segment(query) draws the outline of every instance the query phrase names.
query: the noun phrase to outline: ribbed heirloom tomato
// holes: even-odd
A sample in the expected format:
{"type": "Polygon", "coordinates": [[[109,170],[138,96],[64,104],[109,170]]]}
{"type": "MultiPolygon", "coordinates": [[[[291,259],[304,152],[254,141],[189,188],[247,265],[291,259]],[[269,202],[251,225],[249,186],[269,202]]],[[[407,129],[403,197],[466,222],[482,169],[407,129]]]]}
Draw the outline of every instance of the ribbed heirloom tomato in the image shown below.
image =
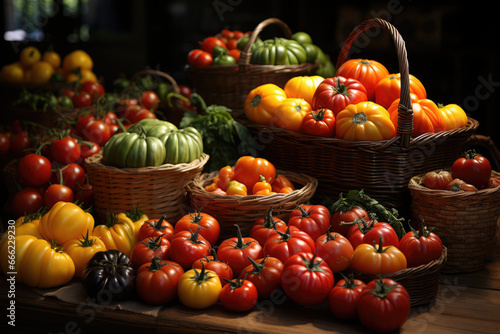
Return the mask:
{"type": "MultiPolygon", "coordinates": [[[[390,74],[379,81],[375,89],[375,102],[388,109],[394,100],[399,99],[401,94],[401,76],[400,72],[395,74],[390,74]]],[[[427,94],[424,85],[413,75],[409,74],[410,88],[410,93],[414,94],[420,99],[427,99],[427,94]]]]}
{"type": "Polygon", "coordinates": [[[317,76],[297,76],[289,79],[283,88],[287,98],[302,98],[312,106],[313,101],[313,97],[317,88],[324,79],[323,77],[315,75],[317,76]]]}
{"type": "Polygon", "coordinates": [[[321,108],[316,111],[312,111],[306,115],[303,119],[301,127],[302,132],[310,135],[326,137],[333,137],[335,133],[335,117],[333,113],[330,109],[321,108]]]}
{"type": "Polygon", "coordinates": [[[156,237],[149,237],[138,242],[137,242],[132,250],[130,257],[131,265],[133,268],[137,269],[145,263],[151,262],[154,257],[158,257],[163,260],[169,260],[170,244],[167,238],[161,235],[156,237]]]}
{"type": "Polygon", "coordinates": [[[220,226],[217,220],[212,216],[206,213],[198,211],[196,212],[187,214],[180,218],[175,225],[174,234],[184,230],[190,230],[194,233],[200,226],[199,234],[205,238],[212,246],[216,244],[220,234],[220,226]]]}
{"type": "Polygon", "coordinates": [[[236,312],[242,312],[247,311],[253,308],[257,302],[258,298],[258,293],[255,285],[250,281],[239,277],[233,280],[228,280],[226,285],[222,289],[219,296],[219,299],[222,306],[227,309],[236,312]]]}
{"type": "Polygon", "coordinates": [[[301,98],[287,98],[277,107],[271,120],[271,125],[274,126],[283,128],[292,131],[299,132],[301,131],[302,123],[304,118],[312,109],[310,104],[305,100],[301,98]]]}
{"type": "Polygon", "coordinates": [[[369,215],[363,208],[354,206],[338,210],[332,215],[330,223],[330,232],[337,232],[346,237],[347,237],[349,231],[353,224],[356,219],[362,219],[369,223],[370,220],[369,215]]]}
{"type": "Polygon", "coordinates": [[[288,227],[285,233],[278,231],[276,231],[270,234],[263,248],[264,255],[278,258],[283,264],[293,255],[302,252],[315,252],[315,244],[313,239],[305,232],[300,230],[294,226],[288,226],[288,227]]]}
{"type": "Polygon", "coordinates": [[[383,245],[386,246],[392,245],[398,248],[399,244],[399,239],[393,227],[387,223],[383,222],[377,222],[373,221],[367,222],[362,219],[357,219],[355,225],[352,226],[348,232],[347,237],[355,250],[360,244],[366,243],[369,244],[373,244],[373,242],[378,242],[380,237],[382,238],[383,245]]]}
{"type": "Polygon", "coordinates": [[[283,89],[275,84],[265,84],[257,87],[250,91],[245,101],[244,106],[245,116],[251,121],[260,124],[269,125],[276,109],[287,97],[283,89]]]}
{"type": "Polygon", "coordinates": [[[439,258],[443,250],[443,245],[441,240],[438,236],[425,226],[424,222],[422,220],[420,228],[417,232],[411,227],[412,231],[409,232],[401,239],[399,249],[402,251],[406,258],[408,267],[414,267],[428,263],[439,258]]]}
{"type": "Polygon", "coordinates": [[[140,227],[138,233],[138,239],[141,240],[151,237],[156,237],[161,235],[170,241],[174,234],[174,227],[166,220],[166,216],[163,216],[159,219],[150,219],[144,222],[140,227]]]}
{"type": "Polygon", "coordinates": [[[340,76],[336,76],[331,78],[328,78],[321,82],[314,93],[312,105],[313,109],[326,108],[331,110],[335,116],[349,104],[356,104],[360,102],[367,101],[367,95],[366,88],[358,81],[352,78],[347,78],[340,76]]]}
{"type": "Polygon", "coordinates": [[[210,254],[212,248],[209,242],[199,234],[200,227],[194,232],[187,230],[181,231],[175,234],[171,240],[170,259],[181,265],[185,271],[191,268],[194,262],[199,259],[210,254]]]}
{"type": "Polygon", "coordinates": [[[394,246],[382,246],[382,237],[380,237],[378,244],[371,244],[363,243],[356,248],[351,258],[351,269],[368,274],[383,274],[394,273],[400,270],[407,268],[407,262],[404,254],[399,249],[394,246]]]}
{"type": "Polygon", "coordinates": [[[432,189],[438,189],[442,190],[446,189],[448,185],[453,179],[451,173],[447,171],[443,170],[441,171],[432,171],[425,174],[424,179],[424,185],[429,188],[432,189]]]}
{"type": "Polygon", "coordinates": [[[325,206],[321,205],[300,205],[298,208],[293,210],[290,214],[288,221],[288,226],[295,226],[300,230],[306,232],[313,240],[317,240],[316,239],[327,231],[330,225],[330,212],[325,206]]]}
{"type": "Polygon", "coordinates": [[[253,238],[258,241],[261,246],[264,246],[270,234],[277,230],[284,233],[286,231],[287,227],[286,223],[279,218],[272,215],[272,206],[268,211],[265,217],[259,218],[255,221],[250,231],[249,236],[253,238]]]}
{"type": "Polygon", "coordinates": [[[221,261],[217,258],[215,250],[210,251],[214,255],[208,256],[204,256],[193,263],[192,268],[201,270],[203,266],[206,270],[210,270],[216,273],[219,277],[221,281],[221,285],[223,286],[227,284],[227,282],[224,278],[229,280],[233,279],[234,274],[231,268],[228,263],[221,261]]]}

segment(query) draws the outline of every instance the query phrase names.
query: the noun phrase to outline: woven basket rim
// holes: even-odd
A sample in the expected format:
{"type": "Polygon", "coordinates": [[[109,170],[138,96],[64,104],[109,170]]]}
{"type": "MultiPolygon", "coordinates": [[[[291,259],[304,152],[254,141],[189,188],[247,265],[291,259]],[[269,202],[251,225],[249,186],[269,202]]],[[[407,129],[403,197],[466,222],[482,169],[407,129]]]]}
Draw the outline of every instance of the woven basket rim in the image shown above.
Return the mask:
{"type": "MultiPolygon", "coordinates": [[[[411,178],[408,184],[408,188],[412,191],[419,192],[428,196],[434,197],[445,198],[450,198],[455,199],[475,197],[481,196],[486,198],[495,194],[500,194],[500,186],[493,188],[485,188],[474,192],[468,191],[454,191],[434,189],[426,188],[423,184],[424,177],[426,173],[422,173],[411,178]]],[[[496,171],[492,170],[492,176],[500,177],[500,173],[496,171]]],[[[436,172],[442,170],[435,170],[436,172]]]]}
{"type": "Polygon", "coordinates": [[[277,174],[281,174],[287,177],[290,181],[302,184],[303,183],[295,180],[300,179],[307,180],[302,187],[286,194],[282,193],[277,193],[269,195],[249,195],[245,196],[227,195],[216,194],[208,192],[204,189],[204,185],[210,182],[217,175],[218,171],[214,171],[209,173],[204,173],[197,176],[187,184],[186,189],[196,196],[208,198],[214,201],[225,202],[229,202],[239,204],[243,204],[257,201],[263,205],[278,201],[282,202],[287,201],[292,201],[302,197],[306,194],[314,193],[318,184],[318,180],[315,178],[305,174],[276,169],[277,174]]]}
{"type": "Polygon", "coordinates": [[[125,174],[132,173],[148,173],[160,171],[165,171],[180,172],[189,171],[199,167],[205,165],[209,158],[208,154],[204,153],[198,158],[189,163],[169,164],[165,164],[158,166],[152,166],[136,168],[121,168],[113,166],[104,165],[102,162],[103,155],[99,153],[85,159],[85,164],[97,169],[104,170],[115,173],[121,173],[125,174]]]}

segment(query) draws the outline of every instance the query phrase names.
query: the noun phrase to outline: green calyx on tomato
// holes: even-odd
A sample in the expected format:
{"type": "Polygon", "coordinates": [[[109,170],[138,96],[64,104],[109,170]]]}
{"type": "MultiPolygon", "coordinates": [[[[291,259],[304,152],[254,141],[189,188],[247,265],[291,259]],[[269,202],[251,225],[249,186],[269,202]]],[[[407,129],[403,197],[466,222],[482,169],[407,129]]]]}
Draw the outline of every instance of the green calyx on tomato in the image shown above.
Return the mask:
{"type": "Polygon", "coordinates": [[[165,261],[159,257],[155,255],[151,261],[151,264],[147,267],[149,271],[154,272],[160,270],[161,270],[162,267],[166,265],[165,261]]]}
{"type": "Polygon", "coordinates": [[[361,285],[357,285],[354,278],[354,274],[351,272],[347,278],[341,271],[340,274],[343,278],[345,281],[345,283],[341,285],[343,288],[348,289],[354,289],[361,285]]]}
{"type": "Polygon", "coordinates": [[[82,238],[84,238],[78,241],[80,242],[79,246],[83,248],[90,247],[92,247],[93,246],[96,239],[93,239],[89,238],[89,231],[87,228],[87,232],[85,236],[82,235],[82,238]]]}
{"type": "Polygon", "coordinates": [[[258,275],[266,268],[264,265],[264,264],[267,260],[269,257],[267,254],[260,262],[256,262],[255,260],[248,256],[247,258],[249,259],[253,266],[254,270],[253,270],[250,272],[249,273],[253,275],[258,275]]]}
{"type": "Polygon", "coordinates": [[[242,287],[245,280],[244,278],[238,277],[238,278],[234,280],[226,279],[228,278],[223,278],[224,280],[229,286],[231,290],[234,290],[239,288],[242,287]]]}
{"type": "Polygon", "coordinates": [[[298,254],[304,262],[305,267],[310,271],[317,271],[321,272],[326,273],[324,269],[320,267],[320,265],[323,261],[324,260],[319,261],[315,261],[316,259],[316,255],[314,252],[311,260],[307,260],[301,253],[298,254]]]}
{"type": "Polygon", "coordinates": [[[214,277],[210,275],[209,274],[205,269],[204,263],[203,262],[201,263],[202,267],[200,272],[197,271],[196,268],[193,268],[194,274],[195,275],[189,278],[194,281],[199,285],[200,285],[214,277]]]}
{"type": "Polygon", "coordinates": [[[199,239],[199,230],[203,227],[199,226],[198,226],[194,232],[189,229],[190,234],[191,232],[191,237],[188,239],[194,244],[203,244],[204,242],[200,240],[199,239]]]}
{"type": "Polygon", "coordinates": [[[372,294],[380,298],[386,298],[387,296],[397,285],[388,286],[382,279],[376,281],[376,288],[369,291],[372,293],[372,294]]]}
{"type": "Polygon", "coordinates": [[[148,241],[139,241],[139,243],[144,244],[149,249],[154,251],[157,250],[161,247],[161,240],[163,236],[164,235],[160,235],[155,238],[150,237],[146,240],[148,241]]]}
{"type": "Polygon", "coordinates": [[[381,235],[379,238],[379,243],[377,246],[376,241],[373,241],[373,246],[374,250],[378,253],[383,253],[392,246],[383,247],[383,238],[381,235]]]}
{"type": "Polygon", "coordinates": [[[432,227],[428,228],[425,226],[425,223],[423,219],[420,224],[420,228],[417,232],[410,224],[411,231],[412,231],[415,238],[419,239],[422,237],[427,238],[436,227],[432,227]]]}
{"type": "Polygon", "coordinates": [[[235,228],[236,226],[237,234],[237,242],[232,246],[233,248],[241,250],[246,248],[252,243],[257,241],[252,240],[248,242],[244,242],[244,240],[242,236],[241,230],[239,226],[240,225],[234,224],[235,228]]]}
{"type": "MultiPolygon", "coordinates": [[[[159,220],[154,220],[153,223],[149,222],[144,222],[147,224],[151,226],[152,226],[155,231],[162,231],[168,228],[168,226],[167,225],[163,225],[163,221],[167,218],[166,217],[164,214],[159,220]]],[[[138,221],[142,215],[142,214],[137,218],[138,221]]]]}

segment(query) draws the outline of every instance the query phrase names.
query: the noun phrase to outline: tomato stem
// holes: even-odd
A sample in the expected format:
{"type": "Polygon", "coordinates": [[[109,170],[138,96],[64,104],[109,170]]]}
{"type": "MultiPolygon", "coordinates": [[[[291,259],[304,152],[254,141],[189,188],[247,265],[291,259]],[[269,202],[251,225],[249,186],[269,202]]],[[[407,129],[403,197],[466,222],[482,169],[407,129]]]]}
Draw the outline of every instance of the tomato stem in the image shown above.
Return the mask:
{"type": "Polygon", "coordinates": [[[88,247],[92,247],[94,244],[95,240],[89,238],[89,231],[88,228],[85,236],[82,235],[83,239],[78,241],[80,241],[80,247],[84,248],[88,247]]]}
{"type": "Polygon", "coordinates": [[[154,272],[161,269],[165,264],[166,264],[164,260],[157,256],[154,256],[154,257],[151,262],[150,266],[146,267],[150,270],[148,271],[154,272]]]}

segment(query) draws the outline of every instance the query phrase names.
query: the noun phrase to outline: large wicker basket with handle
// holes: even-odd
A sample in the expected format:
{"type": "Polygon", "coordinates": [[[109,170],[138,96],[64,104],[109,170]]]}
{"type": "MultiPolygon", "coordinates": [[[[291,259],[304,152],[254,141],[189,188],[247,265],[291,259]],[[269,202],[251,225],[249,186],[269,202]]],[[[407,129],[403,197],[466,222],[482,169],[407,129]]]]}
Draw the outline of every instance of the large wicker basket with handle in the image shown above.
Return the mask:
{"type": "Polygon", "coordinates": [[[346,61],[350,49],[355,39],[366,30],[372,28],[380,28],[391,35],[397,52],[401,79],[401,89],[397,135],[390,140],[378,141],[352,141],[334,138],[312,136],[279,128],[256,124],[243,120],[242,122],[251,129],[255,136],[260,139],[264,147],[260,155],[265,158],[272,158],[275,165],[279,168],[308,174],[318,179],[319,183],[316,193],[318,198],[329,197],[336,199],[340,193],[346,193],[352,189],[363,189],[367,194],[376,198],[383,204],[390,207],[399,208],[407,207],[409,203],[408,183],[413,175],[450,165],[453,160],[457,158],[465,142],[475,131],[479,125],[476,120],[469,118],[466,127],[435,133],[426,133],[415,138],[411,137],[413,126],[413,115],[409,84],[409,65],[404,41],[395,27],[382,19],[375,18],[364,22],[355,28],[347,39],[340,52],[337,63],[337,68],[346,61]]]}
{"type": "Polygon", "coordinates": [[[186,193],[185,186],[195,177],[200,174],[209,157],[205,154],[190,163],[166,164],[156,167],[128,168],[120,168],[104,165],[101,161],[103,157],[100,153],[86,159],[84,163],[93,188],[95,208],[99,218],[104,221],[106,214],[110,212],[118,213],[127,211],[136,206],[144,211],[148,217],[160,217],[165,215],[167,221],[177,221],[182,215],[185,207],[186,193]]]}
{"type": "Polygon", "coordinates": [[[235,116],[242,113],[245,100],[251,90],[262,84],[273,83],[279,86],[283,87],[290,78],[303,75],[310,75],[318,68],[318,64],[305,63],[298,65],[258,65],[250,64],[251,53],[250,49],[263,29],[271,25],[275,25],[282,29],[285,38],[291,38],[292,32],[286,23],[276,18],[268,18],[257,25],[250,36],[250,38],[244,50],[242,51],[237,65],[220,65],[214,66],[198,67],[187,65],[186,69],[191,75],[192,81],[197,93],[201,95],[207,104],[213,104],[224,105],[233,110],[235,116]]]}

